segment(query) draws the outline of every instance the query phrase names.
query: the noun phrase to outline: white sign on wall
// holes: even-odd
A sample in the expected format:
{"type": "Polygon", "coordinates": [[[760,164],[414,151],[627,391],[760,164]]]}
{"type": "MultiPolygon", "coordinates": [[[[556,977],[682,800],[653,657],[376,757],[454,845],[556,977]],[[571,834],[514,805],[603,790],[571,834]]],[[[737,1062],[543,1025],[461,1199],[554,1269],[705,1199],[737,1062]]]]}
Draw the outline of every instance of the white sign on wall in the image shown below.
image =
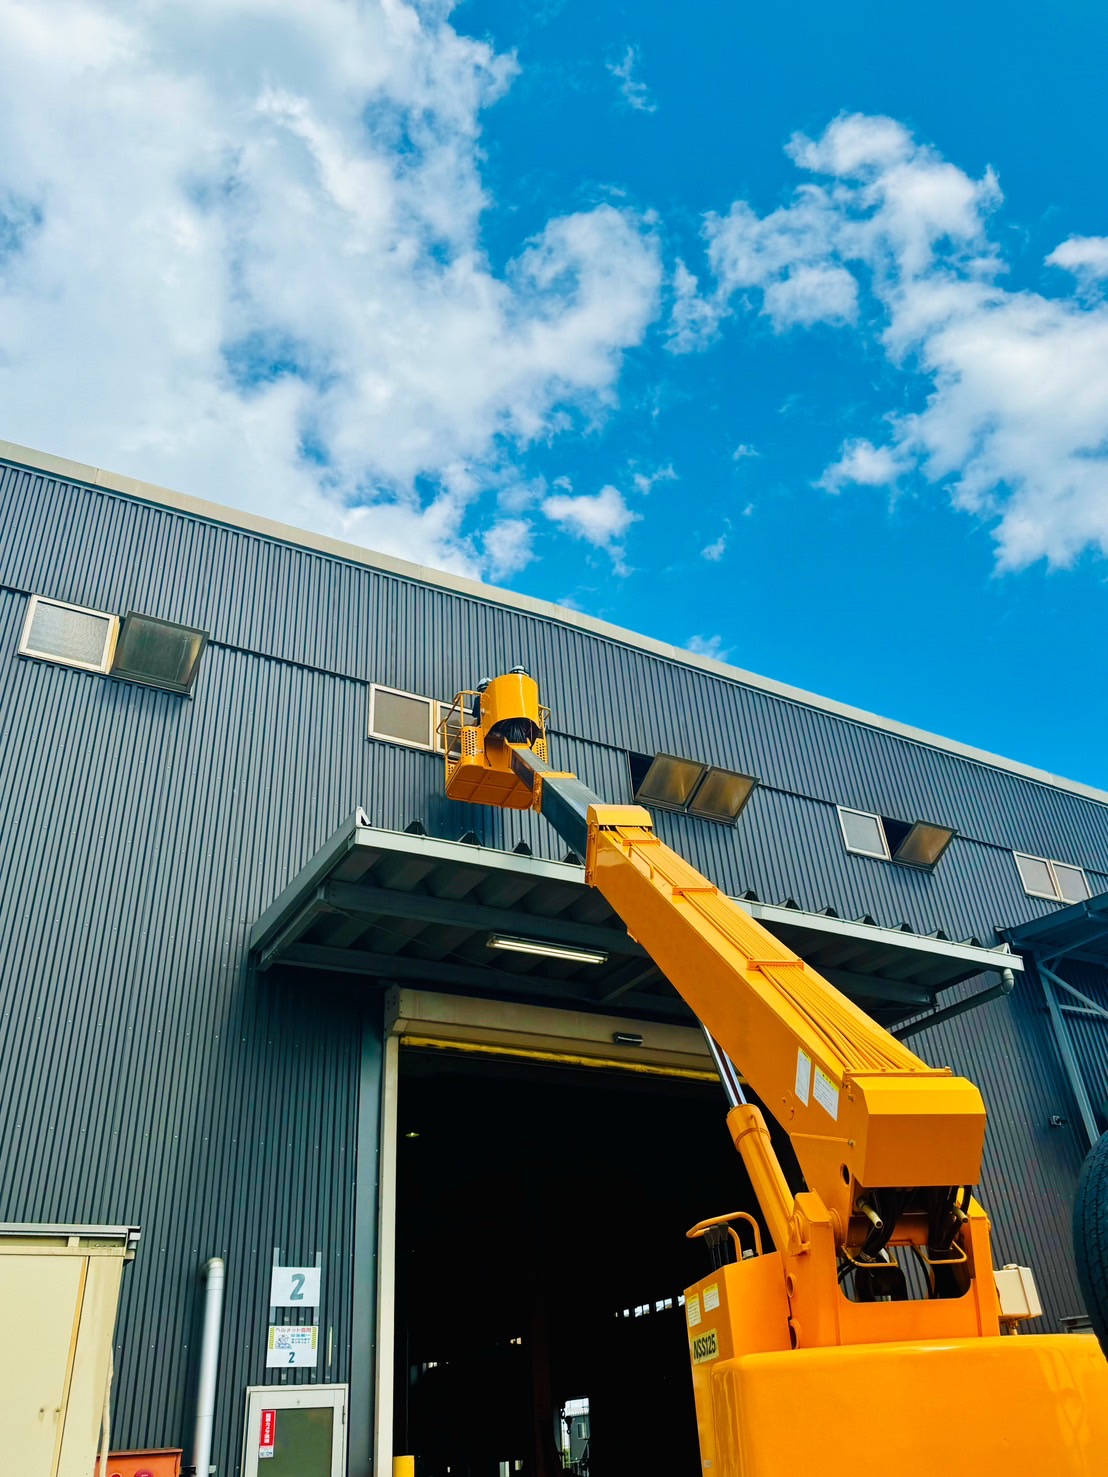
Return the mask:
{"type": "Polygon", "coordinates": [[[318,1307],[320,1302],[321,1272],[319,1267],[295,1267],[273,1266],[271,1277],[270,1307],[318,1307]]]}
{"type": "Polygon", "coordinates": [[[266,1361],[266,1368],[316,1367],[318,1346],[318,1325],[288,1325],[280,1326],[270,1325],[269,1330],[266,1361]]]}

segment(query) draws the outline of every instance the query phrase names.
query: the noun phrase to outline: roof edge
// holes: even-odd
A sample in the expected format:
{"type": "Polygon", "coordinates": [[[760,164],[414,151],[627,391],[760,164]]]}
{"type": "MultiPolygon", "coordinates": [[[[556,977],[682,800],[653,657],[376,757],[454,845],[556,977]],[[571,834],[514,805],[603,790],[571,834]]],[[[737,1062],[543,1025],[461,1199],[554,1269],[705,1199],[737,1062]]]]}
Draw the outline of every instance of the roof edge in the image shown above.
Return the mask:
{"type": "Polygon", "coordinates": [[[151,483],[0,439],[0,460],[121,495],[407,579],[441,588],[456,594],[522,611],[767,693],[875,729],[1107,805],[1108,792],[1031,766],[712,659],[562,606],[415,563],[151,483]]]}

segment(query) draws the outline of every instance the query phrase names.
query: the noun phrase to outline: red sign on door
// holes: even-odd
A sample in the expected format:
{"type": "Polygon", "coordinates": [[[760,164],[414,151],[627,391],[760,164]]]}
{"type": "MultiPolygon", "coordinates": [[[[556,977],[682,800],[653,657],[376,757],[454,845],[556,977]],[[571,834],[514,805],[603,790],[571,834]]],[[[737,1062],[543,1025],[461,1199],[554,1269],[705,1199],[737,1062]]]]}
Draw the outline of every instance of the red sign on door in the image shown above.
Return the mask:
{"type": "Polygon", "coordinates": [[[276,1411],[272,1409],[262,1409],[261,1415],[258,1458],[271,1458],[274,1454],[276,1419],[276,1411]]]}

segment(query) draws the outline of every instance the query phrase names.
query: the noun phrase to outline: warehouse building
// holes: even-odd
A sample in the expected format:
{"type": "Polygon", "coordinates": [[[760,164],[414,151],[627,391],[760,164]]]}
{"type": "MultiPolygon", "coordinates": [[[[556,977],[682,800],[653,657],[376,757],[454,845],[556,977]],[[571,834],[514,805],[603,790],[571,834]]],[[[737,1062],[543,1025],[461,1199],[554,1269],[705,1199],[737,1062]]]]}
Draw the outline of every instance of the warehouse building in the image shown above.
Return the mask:
{"type": "Polygon", "coordinates": [[[611,800],[648,803],[663,837],[921,1055],[976,1080],[991,1111],[982,1198],[993,1217],[998,1258],[1033,1266],[1050,1330],[1083,1313],[1069,1249],[1069,1213],[1079,1168],[1108,1114],[1108,794],[771,682],[568,611],[0,442],[0,1122],[0,1220],[142,1227],[138,1253],[126,1271],[115,1344],[113,1447],[192,1449],[204,1264],[218,1256],[227,1267],[211,1461],[218,1474],[255,1473],[267,1439],[257,1415],[293,1398],[328,1411],[326,1472],[389,1473],[393,1452],[415,1453],[421,1474],[545,1473],[588,1452],[591,1474],[678,1469],[696,1450],[679,1293],[703,1268],[684,1230],[696,1220],[750,1202],[703,1040],[683,1004],[541,819],[447,802],[437,726],[456,690],[522,662],[552,708],[552,757],[611,800]]]}

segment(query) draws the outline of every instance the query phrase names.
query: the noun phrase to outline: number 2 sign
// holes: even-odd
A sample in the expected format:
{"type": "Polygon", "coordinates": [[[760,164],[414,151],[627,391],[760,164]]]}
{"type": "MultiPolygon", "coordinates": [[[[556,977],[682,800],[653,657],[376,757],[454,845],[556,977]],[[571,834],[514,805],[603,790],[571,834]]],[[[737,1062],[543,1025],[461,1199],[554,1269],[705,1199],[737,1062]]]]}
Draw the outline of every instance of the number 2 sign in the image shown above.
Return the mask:
{"type": "Polygon", "coordinates": [[[314,1308],[320,1304],[321,1269],[317,1267],[289,1267],[273,1266],[271,1276],[270,1307],[314,1308]]]}

